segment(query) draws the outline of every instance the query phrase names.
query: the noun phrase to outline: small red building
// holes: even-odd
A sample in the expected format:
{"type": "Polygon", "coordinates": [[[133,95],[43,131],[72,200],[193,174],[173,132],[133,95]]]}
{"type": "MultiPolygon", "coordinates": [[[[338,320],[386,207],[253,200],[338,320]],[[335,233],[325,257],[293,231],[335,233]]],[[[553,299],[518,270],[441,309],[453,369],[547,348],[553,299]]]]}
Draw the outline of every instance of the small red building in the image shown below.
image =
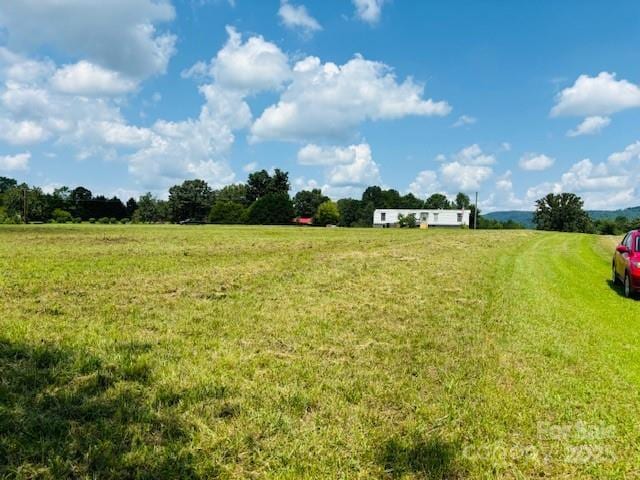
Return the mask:
{"type": "Polygon", "coordinates": [[[294,222],[298,225],[312,225],[313,223],[313,218],[311,217],[296,217],[294,220],[294,222]]]}

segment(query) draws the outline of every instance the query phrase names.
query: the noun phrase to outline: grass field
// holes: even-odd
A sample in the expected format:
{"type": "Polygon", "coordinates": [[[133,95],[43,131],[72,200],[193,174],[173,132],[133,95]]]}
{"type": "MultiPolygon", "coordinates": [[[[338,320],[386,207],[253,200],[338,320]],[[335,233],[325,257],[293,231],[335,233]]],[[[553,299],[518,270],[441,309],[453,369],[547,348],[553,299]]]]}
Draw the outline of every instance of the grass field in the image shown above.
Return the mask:
{"type": "Polygon", "coordinates": [[[640,302],[625,299],[607,282],[614,238],[524,231],[449,231],[80,225],[76,226],[0,226],[0,478],[354,478],[638,478],[640,472],[640,302]]]}

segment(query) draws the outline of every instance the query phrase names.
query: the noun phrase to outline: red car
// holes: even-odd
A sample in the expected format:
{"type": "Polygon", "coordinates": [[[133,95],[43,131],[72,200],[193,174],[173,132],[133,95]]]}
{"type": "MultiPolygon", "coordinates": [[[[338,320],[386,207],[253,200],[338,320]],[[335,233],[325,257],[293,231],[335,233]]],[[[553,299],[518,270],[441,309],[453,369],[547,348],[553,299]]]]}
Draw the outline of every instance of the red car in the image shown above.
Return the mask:
{"type": "Polygon", "coordinates": [[[612,263],[612,282],[616,285],[619,281],[623,283],[625,297],[630,297],[640,290],[640,230],[635,230],[627,233],[622,241],[616,248],[612,263]]]}

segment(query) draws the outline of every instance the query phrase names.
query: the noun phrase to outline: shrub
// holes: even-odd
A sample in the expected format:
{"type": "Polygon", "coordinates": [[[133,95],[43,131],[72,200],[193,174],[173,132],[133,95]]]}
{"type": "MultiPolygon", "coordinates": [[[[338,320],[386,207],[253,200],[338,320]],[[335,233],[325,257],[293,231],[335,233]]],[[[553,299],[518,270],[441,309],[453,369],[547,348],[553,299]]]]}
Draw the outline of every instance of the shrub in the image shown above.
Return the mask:
{"type": "Polygon", "coordinates": [[[57,223],[67,223],[72,221],[73,219],[72,215],[67,211],[59,208],[57,208],[53,210],[52,215],[52,219],[57,223]]]}
{"type": "Polygon", "coordinates": [[[10,225],[18,224],[22,223],[19,217],[15,216],[3,216],[5,217],[0,217],[0,223],[10,225]]]}
{"type": "Polygon", "coordinates": [[[82,223],[82,219],[79,217],[74,217],[72,221],[74,222],[72,223],[78,224],[82,223]]]}
{"type": "Polygon", "coordinates": [[[417,225],[416,217],[415,214],[404,215],[400,214],[398,217],[398,222],[400,227],[403,228],[415,228],[417,225]]]}
{"type": "Polygon", "coordinates": [[[100,224],[108,224],[110,223],[110,219],[106,217],[99,218],[97,222],[100,224]]]}
{"type": "Polygon", "coordinates": [[[337,205],[335,202],[328,200],[319,205],[315,216],[314,217],[314,225],[325,226],[331,224],[335,225],[339,222],[340,216],[339,210],[337,205]]]}
{"type": "Polygon", "coordinates": [[[109,220],[109,223],[114,224],[115,224],[119,223],[117,219],[113,217],[112,216],[109,220]]]}
{"type": "Polygon", "coordinates": [[[120,223],[123,224],[127,224],[131,223],[131,220],[128,218],[125,218],[121,219],[120,223]]]}
{"type": "Polygon", "coordinates": [[[89,218],[89,220],[88,220],[90,224],[94,224],[96,223],[96,219],[92,217],[93,218],[89,218]]]}

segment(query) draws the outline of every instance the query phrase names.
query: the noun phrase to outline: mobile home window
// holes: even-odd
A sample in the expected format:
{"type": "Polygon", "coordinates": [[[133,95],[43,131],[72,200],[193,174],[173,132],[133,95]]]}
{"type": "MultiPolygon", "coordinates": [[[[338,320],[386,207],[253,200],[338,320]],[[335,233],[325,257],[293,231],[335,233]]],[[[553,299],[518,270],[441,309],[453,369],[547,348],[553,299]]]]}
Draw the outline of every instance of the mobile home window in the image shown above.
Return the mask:
{"type": "Polygon", "coordinates": [[[439,215],[438,213],[434,213],[434,222],[436,222],[437,224],[439,215]]]}
{"type": "Polygon", "coordinates": [[[426,222],[428,219],[428,212],[421,212],[420,217],[421,221],[426,222]]]}
{"type": "Polygon", "coordinates": [[[457,221],[458,223],[462,222],[463,217],[462,213],[458,213],[457,216],[457,221]]]}
{"type": "Polygon", "coordinates": [[[381,215],[381,221],[384,222],[386,221],[386,212],[382,212],[381,215]]]}

